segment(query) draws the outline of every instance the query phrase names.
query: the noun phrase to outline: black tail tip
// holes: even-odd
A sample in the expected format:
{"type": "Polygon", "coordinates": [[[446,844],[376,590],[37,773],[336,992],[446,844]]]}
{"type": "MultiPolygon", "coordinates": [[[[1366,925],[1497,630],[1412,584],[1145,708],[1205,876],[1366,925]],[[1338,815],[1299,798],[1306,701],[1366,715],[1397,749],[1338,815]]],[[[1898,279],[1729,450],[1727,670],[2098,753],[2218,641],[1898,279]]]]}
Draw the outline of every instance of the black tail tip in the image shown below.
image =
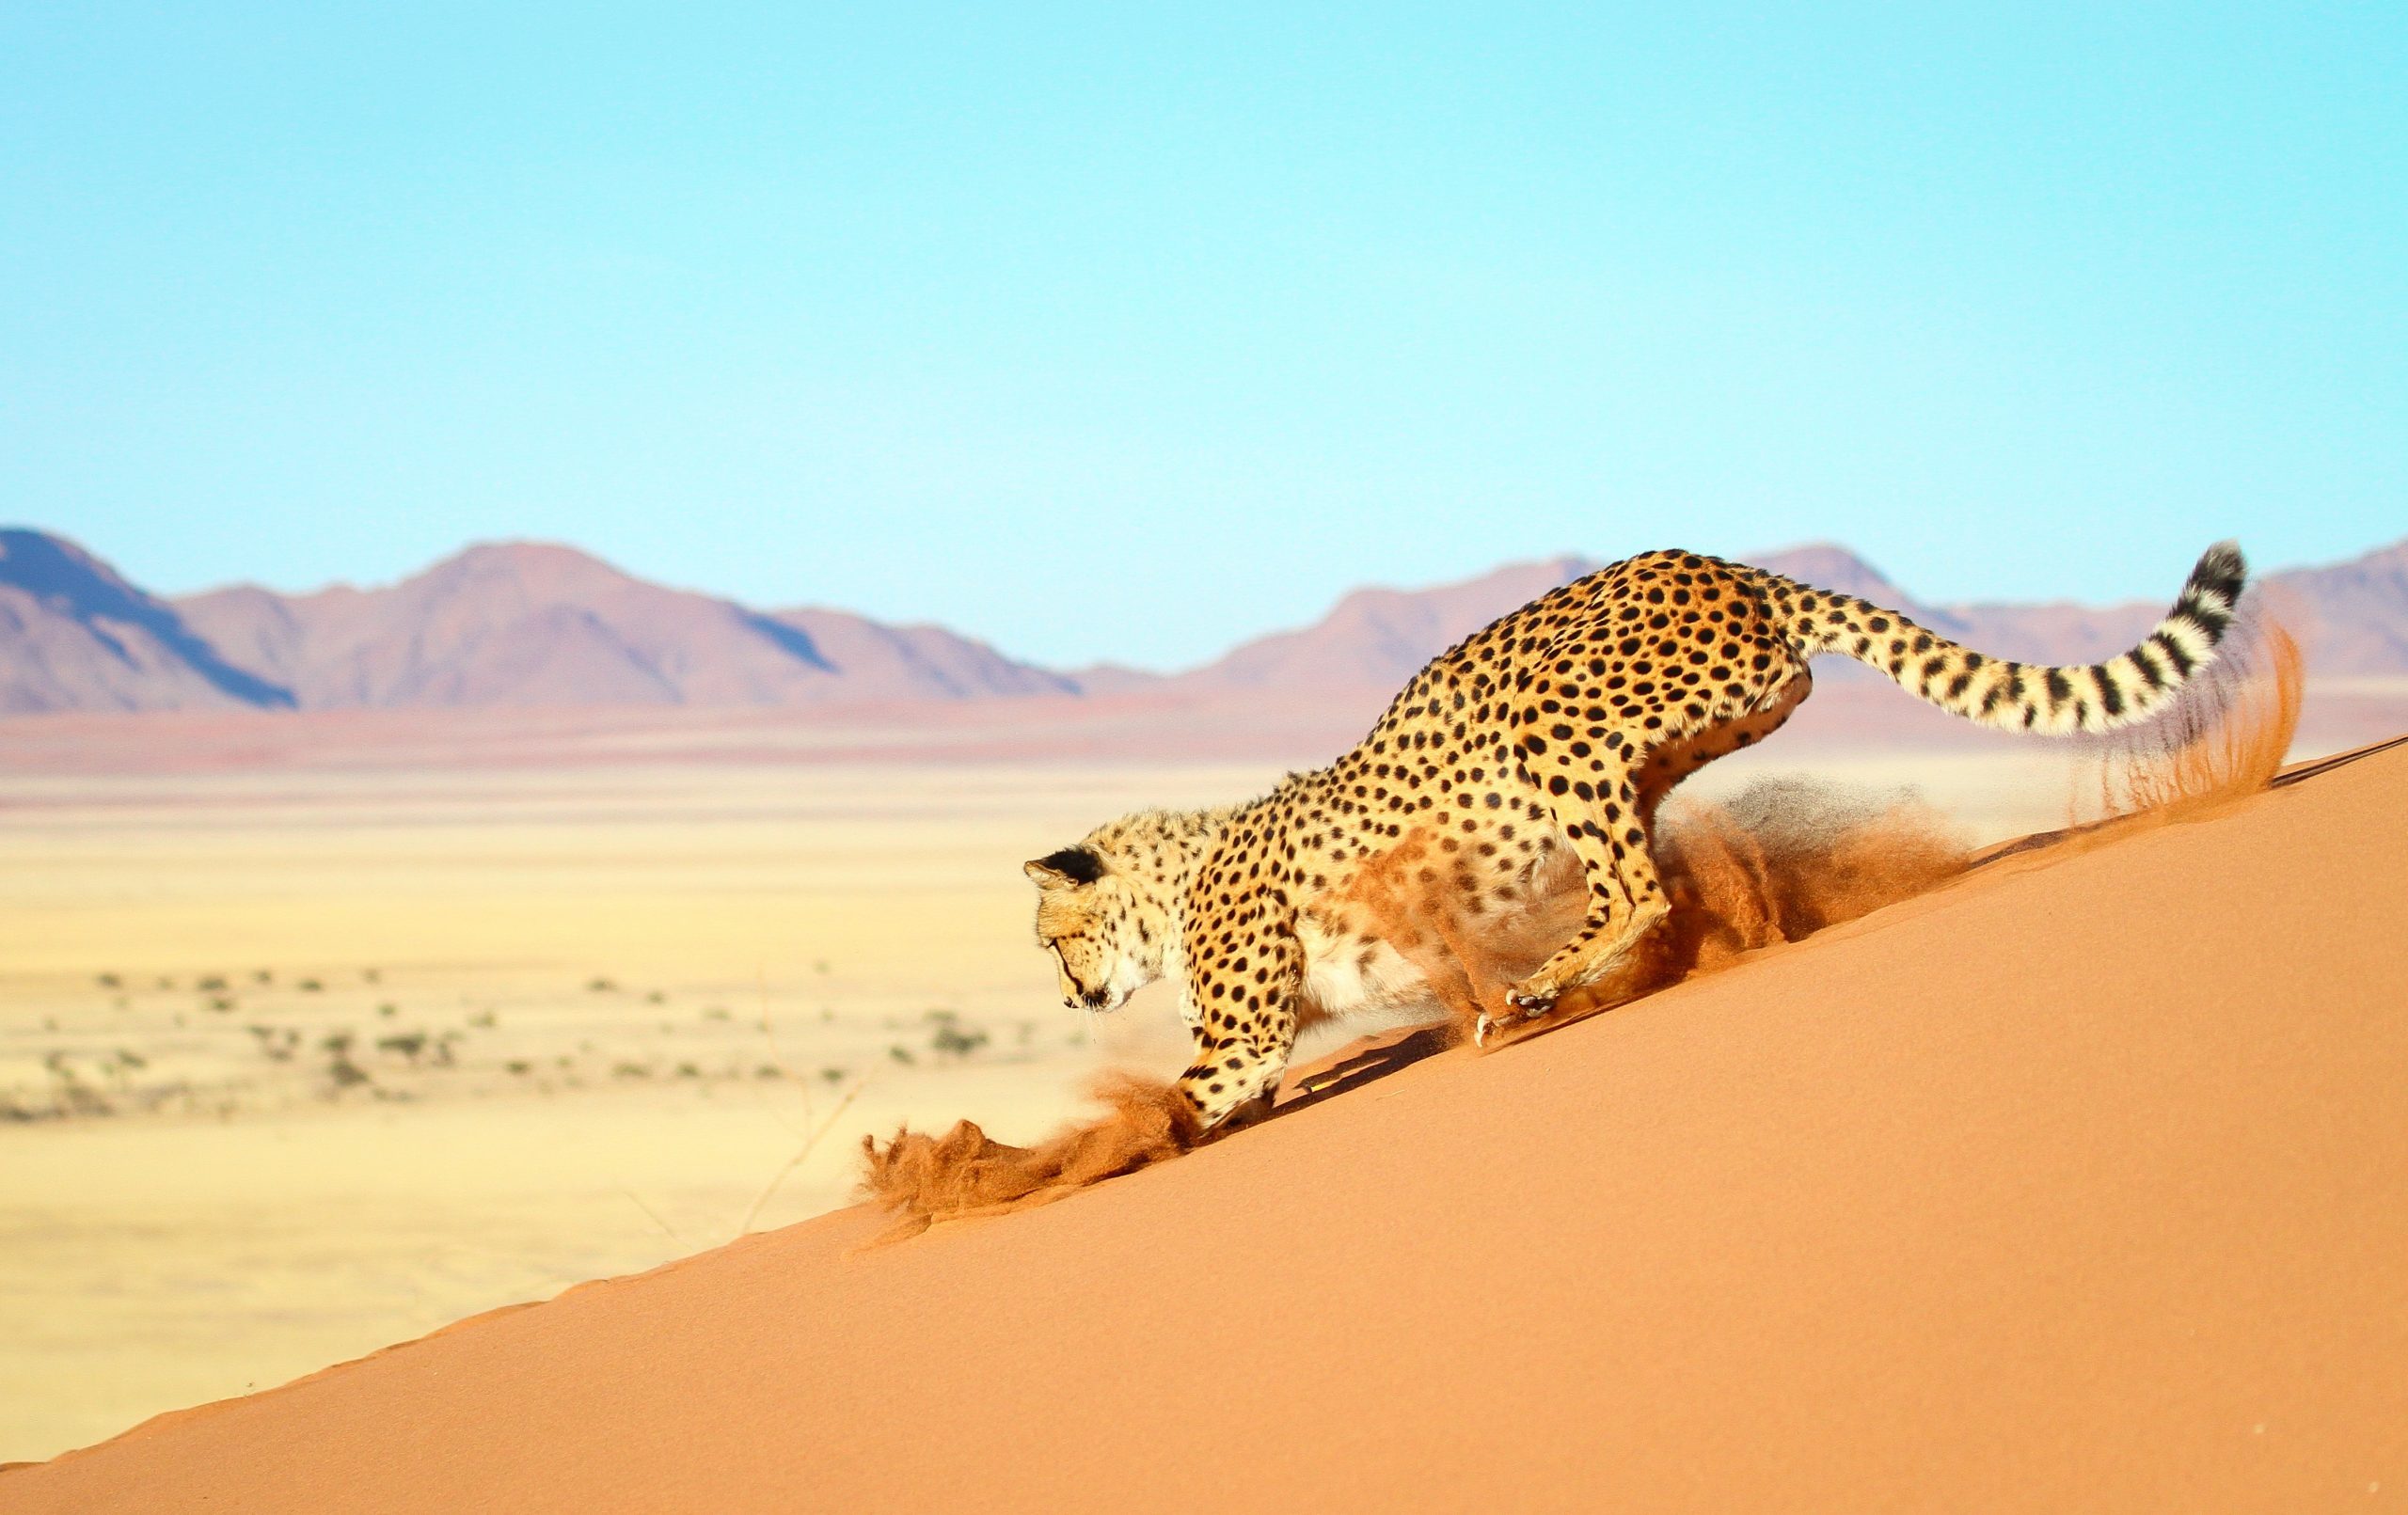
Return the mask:
{"type": "Polygon", "coordinates": [[[2247,576],[2247,566],[2238,541],[2228,539],[2213,544],[2199,559],[2189,578],[2187,589],[2211,592],[2227,608],[2236,603],[2247,576]]]}

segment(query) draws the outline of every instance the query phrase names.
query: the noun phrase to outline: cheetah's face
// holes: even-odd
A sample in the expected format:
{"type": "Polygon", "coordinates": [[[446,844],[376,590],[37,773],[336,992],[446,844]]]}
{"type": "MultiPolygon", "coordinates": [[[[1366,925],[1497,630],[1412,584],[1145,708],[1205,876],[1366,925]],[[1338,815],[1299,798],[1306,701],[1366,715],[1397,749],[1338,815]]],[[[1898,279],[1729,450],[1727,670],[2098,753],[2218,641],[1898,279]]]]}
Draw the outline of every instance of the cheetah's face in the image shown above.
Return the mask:
{"type": "Polygon", "coordinates": [[[1140,905],[1131,882],[1114,874],[1105,859],[1085,847],[1071,847],[1024,864],[1024,870],[1040,890],[1035,921],[1038,943],[1054,957],[1062,1001],[1070,1008],[1101,1012],[1117,1009],[1160,972],[1139,921],[1140,905]]]}

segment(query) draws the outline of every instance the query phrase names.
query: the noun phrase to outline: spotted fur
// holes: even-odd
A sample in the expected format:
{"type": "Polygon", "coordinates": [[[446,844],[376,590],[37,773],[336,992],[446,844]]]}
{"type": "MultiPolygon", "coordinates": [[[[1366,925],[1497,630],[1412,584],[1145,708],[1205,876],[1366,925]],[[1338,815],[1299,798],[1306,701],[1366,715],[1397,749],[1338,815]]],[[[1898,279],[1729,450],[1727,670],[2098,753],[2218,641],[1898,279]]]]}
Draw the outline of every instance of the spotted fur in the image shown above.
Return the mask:
{"type": "Polygon", "coordinates": [[[2148,718],[2216,655],[2246,577],[2239,548],[2226,542],[2202,556],[2167,617],[2136,647],[2102,664],[2061,668],[1997,659],[1949,641],[1893,610],[1740,564],[1677,551],[1654,552],[1604,568],[1495,622],[1432,661],[1403,688],[1363,742],[1324,769],[1291,775],[1266,797],[1233,810],[1129,815],[1026,868],[1039,887],[1038,939],[1054,954],[1067,1003],[1110,1009],[1155,976],[1180,978],[1196,1051],[1180,1087],[1210,1126],[1272,1090],[1301,1028],[1322,1015],[1424,1004],[1436,993],[1430,955],[1407,955],[1421,930],[1552,931],[1553,951],[1488,1010],[1497,1018],[1545,1014],[1564,992],[1610,975],[1669,907],[1651,849],[1656,810],[1671,787],[1709,761],[1768,736],[1811,691],[1807,659],[1828,652],[1864,661],[1924,700],[1983,726],[2055,734],[2105,731],[2148,718]],[[1367,881],[1400,870],[1454,920],[1402,923],[1371,907],[1367,881]]]}

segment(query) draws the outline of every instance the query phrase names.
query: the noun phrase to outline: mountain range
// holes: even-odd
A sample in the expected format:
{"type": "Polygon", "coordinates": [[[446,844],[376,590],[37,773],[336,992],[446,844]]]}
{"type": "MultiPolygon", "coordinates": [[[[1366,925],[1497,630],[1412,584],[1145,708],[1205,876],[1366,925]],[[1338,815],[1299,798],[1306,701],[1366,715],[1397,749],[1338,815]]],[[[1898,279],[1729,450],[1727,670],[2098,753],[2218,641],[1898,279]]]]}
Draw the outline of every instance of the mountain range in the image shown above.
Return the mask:
{"type": "MultiPolygon", "coordinates": [[[[148,593],[75,543],[37,529],[0,529],[0,713],[83,710],[608,706],[798,706],[1135,694],[1200,701],[1273,694],[1354,699],[1397,687],[1432,655],[1497,616],[1600,565],[1575,556],[1505,565],[1474,578],[1420,590],[1357,589],[1313,625],[1252,639],[1205,666],[1169,676],[1105,665],[1068,671],[1046,670],[936,625],[893,625],[832,608],[759,611],[722,598],[646,582],[570,546],[532,543],[480,544],[392,586],[286,594],[247,584],[169,599],[148,593]]],[[[1820,544],[1751,558],[1766,568],[1885,605],[1988,653],[2028,660],[2086,662],[2130,646],[2163,610],[2164,599],[2091,608],[2067,603],[1931,605],[1922,602],[1845,547],[1820,544]]],[[[2343,563],[2266,576],[2267,596],[2305,638],[2316,674],[2408,675],[2408,540],[2343,563]]]]}

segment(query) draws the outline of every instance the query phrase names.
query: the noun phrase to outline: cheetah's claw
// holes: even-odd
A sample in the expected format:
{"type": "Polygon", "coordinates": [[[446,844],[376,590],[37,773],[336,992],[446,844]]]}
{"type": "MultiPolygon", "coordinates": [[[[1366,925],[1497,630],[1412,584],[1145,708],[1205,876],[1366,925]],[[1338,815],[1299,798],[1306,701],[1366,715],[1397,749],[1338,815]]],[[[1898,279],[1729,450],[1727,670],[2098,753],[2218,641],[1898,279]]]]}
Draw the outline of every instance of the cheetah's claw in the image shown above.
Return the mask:
{"type": "Polygon", "coordinates": [[[1507,1007],[1500,1013],[1493,1016],[1483,1011],[1478,1018],[1475,1026],[1475,1046],[1484,1046],[1492,1034],[1546,1015],[1557,1002],[1553,994],[1542,995],[1509,990],[1504,996],[1507,1007]]]}

